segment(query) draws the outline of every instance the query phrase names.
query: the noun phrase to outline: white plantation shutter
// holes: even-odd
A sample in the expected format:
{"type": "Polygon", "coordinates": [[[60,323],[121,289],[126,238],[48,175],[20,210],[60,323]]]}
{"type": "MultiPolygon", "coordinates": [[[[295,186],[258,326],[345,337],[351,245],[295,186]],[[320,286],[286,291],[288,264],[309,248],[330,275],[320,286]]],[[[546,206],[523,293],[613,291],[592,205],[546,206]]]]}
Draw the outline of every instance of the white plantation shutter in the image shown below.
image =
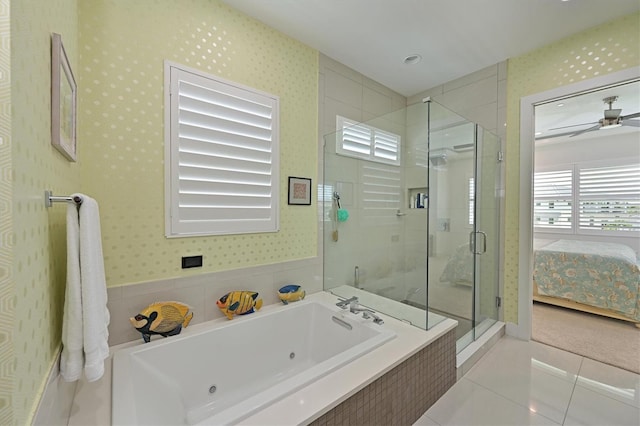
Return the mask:
{"type": "Polygon", "coordinates": [[[348,151],[352,153],[358,154],[361,156],[369,157],[372,144],[371,131],[367,126],[344,120],[342,129],[342,138],[340,147],[344,151],[348,151]]]}
{"type": "Polygon", "coordinates": [[[573,169],[566,169],[544,172],[536,172],[534,182],[534,227],[538,229],[559,230],[572,230],[573,169]]]}
{"type": "Polygon", "coordinates": [[[399,159],[399,136],[394,134],[375,129],[374,132],[374,139],[373,156],[377,158],[385,159],[394,164],[398,163],[399,159]]]}
{"type": "Polygon", "coordinates": [[[244,233],[273,232],[278,230],[279,169],[278,160],[278,98],[264,93],[191,70],[187,70],[168,64],[171,90],[168,120],[170,137],[168,157],[168,201],[167,236],[210,235],[244,233]]]}
{"type": "Polygon", "coordinates": [[[400,136],[374,127],[338,116],[337,117],[337,131],[336,152],[342,155],[383,163],[395,165],[400,165],[400,136]]]}
{"type": "Polygon", "coordinates": [[[579,230],[618,231],[640,231],[640,165],[636,164],[631,165],[593,168],[581,168],[579,172],[579,230]]]}

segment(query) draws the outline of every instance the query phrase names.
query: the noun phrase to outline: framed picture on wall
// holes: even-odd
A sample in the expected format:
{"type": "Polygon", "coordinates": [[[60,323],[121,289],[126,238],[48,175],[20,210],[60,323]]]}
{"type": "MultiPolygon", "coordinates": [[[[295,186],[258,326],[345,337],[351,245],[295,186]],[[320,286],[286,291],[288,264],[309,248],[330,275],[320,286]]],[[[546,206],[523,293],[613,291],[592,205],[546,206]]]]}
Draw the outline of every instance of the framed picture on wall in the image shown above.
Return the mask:
{"type": "Polygon", "coordinates": [[[289,177],[288,186],[289,193],[288,194],[288,205],[311,205],[311,179],[307,178],[293,177],[289,177]]]}
{"type": "Polygon", "coordinates": [[[61,35],[56,33],[52,33],[52,37],[51,88],[51,121],[52,145],[64,155],[69,160],[75,162],[77,157],[76,152],[76,120],[77,98],[77,86],[62,41],[61,35]]]}

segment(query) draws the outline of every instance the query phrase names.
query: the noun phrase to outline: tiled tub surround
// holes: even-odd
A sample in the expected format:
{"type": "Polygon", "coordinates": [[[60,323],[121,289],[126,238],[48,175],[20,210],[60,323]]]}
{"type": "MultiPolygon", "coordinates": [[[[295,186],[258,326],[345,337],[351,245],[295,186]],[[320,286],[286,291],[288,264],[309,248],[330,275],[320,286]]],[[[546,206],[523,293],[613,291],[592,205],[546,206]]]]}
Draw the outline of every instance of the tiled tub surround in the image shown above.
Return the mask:
{"type": "MultiPolygon", "coordinates": [[[[380,315],[384,320],[383,327],[396,333],[396,337],[392,340],[392,344],[384,344],[361,357],[273,404],[252,416],[241,421],[243,425],[288,424],[308,424],[326,414],[354,396],[359,400],[358,393],[389,373],[389,379],[399,379],[397,368],[407,361],[414,363],[413,357],[432,345],[444,336],[456,345],[452,338],[457,322],[447,319],[427,332],[385,315],[380,315]]],[[[68,425],[107,425],[111,423],[111,358],[109,358],[107,373],[101,381],[92,383],[80,382],[77,389],[68,425]]],[[[455,349],[439,348],[427,355],[428,362],[436,362],[433,366],[425,366],[428,371],[434,372],[446,365],[448,378],[437,379],[435,383],[425,382],[426,386],[437,386],[437,392],[444,389],[443,382],[454,384],[455,380],[455,349]],[[442,362],[443,356],[451,361],[442,362]]],[[[307,300],[317,300],[334,303],[339,299],[324,291],[307,296],[307,300]]],[[[112,353],[127,347],[144,344],[139,340],[112,347],[112,353]]],[[[262,308],[256,315],[267,313],[274,309],[282,309],[282,304],[273,304],[262,308]]],[[[200,324],[184,329],[183,334],[194,333],[207,324],[200,324]]],[[[415,365],[411,364],[409,374],[413,374],[415,365]]],[[[426,394],[434,395],[432,390],[425,390],[426,394]]],[[[225,322],[229,320],[221,318],[214,321],[225,322]]],[[[188,353],[181,361],[188,362],[188,353]]],[[[418,360],[418,371],[421,366],[418,360]]]]}
{"type": "Polygon", "coordinates": [[[413,425],[456,381],[456,343],[455,330],[451,330],[420,351],[337,406],[312,423],[312,426],[351,425],[413,425]]]}

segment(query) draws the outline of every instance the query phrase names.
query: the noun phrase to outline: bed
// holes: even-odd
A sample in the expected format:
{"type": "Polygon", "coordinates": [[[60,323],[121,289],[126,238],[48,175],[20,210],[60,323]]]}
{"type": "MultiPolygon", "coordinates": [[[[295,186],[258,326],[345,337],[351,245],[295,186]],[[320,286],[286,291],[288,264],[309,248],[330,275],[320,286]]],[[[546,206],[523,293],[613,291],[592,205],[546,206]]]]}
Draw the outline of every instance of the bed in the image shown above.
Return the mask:
{"type": "Polygon", "coordinates": [[[640,328],[640,267],[634,250],[623,244],[568,240],[536,241],[534,247],[533,296],[534,300],[634,322],[640,328]]]}
{"type": "Polygon", "coordinates": [[[448,282],[452,284],[471,286],[473,283],[473,273],[474,259],[472,254],[469,249],[469,244],[462,244],[457,247],[449,258],[443,272],[440,277],[440,282],[448,282]]]}

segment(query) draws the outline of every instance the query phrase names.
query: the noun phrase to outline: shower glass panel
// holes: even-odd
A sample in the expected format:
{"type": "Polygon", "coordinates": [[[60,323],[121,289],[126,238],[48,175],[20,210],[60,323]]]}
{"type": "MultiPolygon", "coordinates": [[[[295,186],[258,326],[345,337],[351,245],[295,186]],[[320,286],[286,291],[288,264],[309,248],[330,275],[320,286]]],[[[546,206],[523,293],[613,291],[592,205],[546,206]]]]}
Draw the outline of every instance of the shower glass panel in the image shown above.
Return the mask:
{"type": "Polygon", "coordinates": [[[323,184],[319,186],[318,198],[324,223],[324,289],[344,298],[357,297],[361,304],[427,330],[448,317],[458,320],[461,342],[474,339],[487,328],[488,320],[496,321],[498,225],[499,221],[495,186],[500,175],[497,160],[498,138],[440,105],[432,101],[413,105],[366,122],[336,116],[336,131],[324,137],[323,184]]]}
{"type": "Polygon", "coordinates": [[[335,118],[338,131],[324,137],[324,181],[319,191],[319,199],[323,200],[324,236],[324,288],[343,298],[357,296],[361,304],[425,329],[443,321],[445,317],[427,311],[427,277],[428,235],[427,208],[417,208],[416,202],[421,197],[423,205],[427,204],[428,170],[428,104],[416,104],[363,123],[340,117],[335,118]]]}
{"type": "Polygon", "coordinates": [[[429,171],[430,193],[429,225],[432,237],[432,248],[429,253],[428,270],[429,311],[458,320],[457,347],[458,352],[472,342],[498,320],[498,313],[499,205],[498,191],[500,174],[499,159],[500,142],[498,137],[435,102],[431,102],[429,126],[429,171]]]}
{"type": "Polygon", "coordinates": [[[498,286],[499,274],[500,198],[500,179],[501,145],[500,138],[476,125],[477,136],[475,184],[476,195],[474,199],[475,219],[475,252],[480,253],[475,256],[475,290],[474,313],[474,340],[488,329],[498,320],[500,299],[498,286]]]}

